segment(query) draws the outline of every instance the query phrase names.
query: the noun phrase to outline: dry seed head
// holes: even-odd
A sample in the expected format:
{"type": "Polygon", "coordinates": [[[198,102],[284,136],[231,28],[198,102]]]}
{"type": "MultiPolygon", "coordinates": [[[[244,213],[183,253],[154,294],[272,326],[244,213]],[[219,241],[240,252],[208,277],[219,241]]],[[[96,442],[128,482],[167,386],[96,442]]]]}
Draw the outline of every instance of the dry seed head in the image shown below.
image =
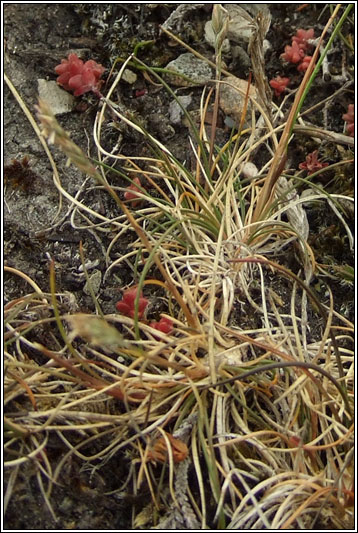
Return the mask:
{"type": "Polygon", "coordinates": [[[80,337],[91,344],[114,350],[128,345],[128,343],[114,326],[110,325],[107,321],[95,316],[79,313],[66,316],[66,320],[70,325],[72,329],[71,338],[80,337]]]}
{"type": "Polygon", "coordinates": [[[227,12],[220,4],[215,4],[213,8],[212,15],[212,27],[214,32],[216,36],[216,46],[218,49],[222,47],[223,42],[226,37],[228,28],[228,20],[229,20],[227,12]]]}
{"type": "Polygon", "coordinates": [[[220,5],[222,4],[214,4],[212,12],[212,26],[215,33],[215,34],[219,34],[223,27],[223,11],[227,11],[220,5]]]}

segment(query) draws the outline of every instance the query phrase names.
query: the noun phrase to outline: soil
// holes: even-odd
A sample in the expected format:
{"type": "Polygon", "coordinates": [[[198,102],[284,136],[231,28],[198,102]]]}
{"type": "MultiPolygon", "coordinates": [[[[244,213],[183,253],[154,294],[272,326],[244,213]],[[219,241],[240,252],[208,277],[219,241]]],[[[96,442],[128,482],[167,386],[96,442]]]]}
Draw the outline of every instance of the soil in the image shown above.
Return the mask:
{"type": "MultiPolygon", "coordinates": [[[[76,309],[82,312],[94,312],[92,298],[83,291],[85,280],[79,275],[81,264],[78,244],[82,241],[86,261],[96,262],[95,268],[104,274],[106,267],[103,253],[110,241],[108,235],[82,229],[72,230],[65,201],[58,215],[59,196],[52,179],[52,170],[42,146],[12,93],[5,84],[4,97],[4,144],[7,173],[4,197],[4,246],[5,264],[26,273],[44,292],[49,292],[49,259],[55,260],[57,291],[74,295],[76,309]]],[[[105,66],[108,73],[115,58],[128,56],[139,41],[155,40],[154,45],[140,52],[139,57],[150,64],[163,66],[186,50],[169,42],[167,37],[160,34],[159,25],[164,23],[177,4],[42,4],[4,4],[5,72],[34,116],[38,95],[37,79],[56,80],[54,67],[73,50],[85,59],[91,58],[105,66]]],[[[142,510],[143,498],[150,502],[150,496],[141,494],[138,502],[130,495],[104,495],[121,486],[129,465],[114,457],[100,471],[97,478],[88,480],[80,464],[72,464],[52,493],[51,502],[57,521],[48,511],[30,465],[22,471],[7,510],[4,526],[6,530],[46,529],[119,530],[131,528],[133,511],[142,510]]],[[[151,134],[159,137],[181,162],[186,160],[190,151],[187,126],[171,124],[168,113],[170,99],[165,92],[139,74],[134,84],[121,83],[117,95],[125,106],[138,114],[151,134]]],[[[318,21],[322,6],[318,4],[308,4],[301,11],[297,11],[298,4],[270,4],[272,22],[267,38],[272,46],[266,57],[268,80],[279,74],[291,76],[293,88],[301,78],[294,66],[287,66],[285,71],[279,57],[297,29],[314,27],[317,36],[329,17],[328,9],[318,21]]],[[[317,229],[314,245],[324,264],[328,253],[346,264],[353,264],[353,259],[344,239],[344,228],[327,212],[310,211],[309,217],[317,229]]],[[[75,110],[57,117],[63,127],[84,151],[95,154],[91,133],[99,102],[93,94],[78,97],[75,110]]],[[[211,16],[211,5],[207,4],[197,9],[181,33],[182,39],[211,60],[214,52],[203,38],[203,25],[211,16]]],[[[104,313],[112,313],[120,294],[120,287],[131,283],[133,271],[124,267],[102,283],[98,297],[104,313]]],[[[351,85],[342,95],[339,103],[323,118],[321,109],[310,119],[330,130],[342,133],[342,115],[353,100],[351,85]]],[[[81,187],[85,177],[73,166],[66,166],[66,157],[57,150],[51,150],[60,173],[63,188],[74,196],[81,187]]],[[[20,277],[5,272],[4,297],[5,303],[28,293],[28,283],[20,277]]],[[[151,155],[142,137],[124,129],[122,133],[122,154],[151,155]]],[[[292,145],[290,167],[295,169],[316,146],[307,138],[298,138],[292,145]]],[[[333,285],[337,310],[352,318],[351,293],[343,291],[337,280],[333,285]]],[[[102,209],[114,216],[117,208],[113,201],[94,192],[85,201],[95,209],[102,209]]],[[[318,81],[309,103],[313,105],[332,93],[332,85],[318,81]]],[[[231,57],[224,58],[228,69],[239,78],[247,78],[249,69],[231,57]]],[[[61,444],[53,440],[48,447],[54,461],[61,453],[61,444]]],[[[110,148],[116,140],[114,130],[108,129],[102,142],[110,148]]],[[[339,193],[352,189],[352,179],[343,175],[339,193]]],[[[199,101],[202,88],[191,88],[193,111],[199,101]]],[[[326,145],[323,149],[327,158],[335,161],[338,155],[326,145]]],[[[127,242],[121,242],[113,252],[120,254],[126,249],[127,242]]],[[[219,133],[224,141],[230,135],[223,124],[219,133]]],[[[343,66],[334,62],[334,55],[331,68],[338,74],[343,66]]],[[[285,286],[273,288],[279,294],[285,294],[285,286]]]]}

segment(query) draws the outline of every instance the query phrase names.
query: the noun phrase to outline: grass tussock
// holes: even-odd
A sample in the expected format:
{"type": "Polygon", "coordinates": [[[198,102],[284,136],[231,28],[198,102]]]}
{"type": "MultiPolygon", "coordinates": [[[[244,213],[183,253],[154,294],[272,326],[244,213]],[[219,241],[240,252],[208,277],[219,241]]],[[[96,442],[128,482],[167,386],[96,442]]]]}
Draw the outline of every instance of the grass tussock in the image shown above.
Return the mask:
{"type": "MultiPolygon", "coordinates": [[[[209,132],[204,117],[213,98],[215,117],[220,88],[226,82],[218,63],[215,88],[202,91],[200,124],[196,125],[185,109],[191,132],[191,165],[178,161],[164,144],[152,136],[131,114],[110,100],[126,66],[125,62],[102,101],[93,130],[98,159],[90,160],[72,141],[43,102],[39,104],[38,115],[44,137],[62,151],[87,176],[77,196],[71,196],[55,178],[60,196],[70,202],[71,227],[89,230],[112,237],[103,252],[106,268],[104,283],[122,267],[130,265],[138,290],[160,288],[173,329],[168,334],[155,330],[148,319],[138,319],[138,301],[134,319],[118,313],[104,314],[93,290],[94,314],[79,313],[70,294],[58,292],[52,264],[49,293],[43,293],[33,282],[17,269],[8,269],[9,274],[27,279],[29,294],[8,303],[5,308],[5,468],[10,472],[5,497],[6,508],[23,469],[31,467],[48,508],[55,517],[50,498],[55,485],[61,484],[69,461],[78,462],[94,473],[119,457],[126,463],[126,479],[107,494],[149,494],[133,518],[133,527],[185,528],[278,529],[342,528],[351,523],[353,492],[353,324],[335,309],[335,300],[328,285],[324,301],[311,285],[319,270],[310,238],[311,230],[304,206],[315,202],[326,207],[343,225],[349,244],[353,240],[343,205],[352,201],[351,195],[328,193],[312,182],[303,196],[302,172],[285,173],[282,164],[293,128],[314,73],[314,60],[303,80],[286,123],[282,124],[280,108],[272,113],[246,90],[240,95],[245,101],[241,123],[222,147],[215,144],[215,120],[209,132]],[[102,146],[102,128],[113,119],[141,134],[153,157],[125,156],[102,146]],[[115,218],[96,211],[87,200],[95,189],[103,197],[109,194],[118,209],[115,218]],[[261,148],[272,157],[250,176],[247,165],[261,148]],[[114,253],[117,242],[130,236],[128,250],[119,256],[114,253]],[[300,268],[291,271],[287,255],[293,252],[300,268]],[[130,185],[136,185],[134,199],[123,200],[130,185]],[[52,460],[54,443],[62,452],[52,460]]],[[[159,83],[180,103],[168,84],[158,74],[134,57],[128,58],[159,83]]],[[[225,18],[216,12],[219,52],[225,30],[225,18]]]]}

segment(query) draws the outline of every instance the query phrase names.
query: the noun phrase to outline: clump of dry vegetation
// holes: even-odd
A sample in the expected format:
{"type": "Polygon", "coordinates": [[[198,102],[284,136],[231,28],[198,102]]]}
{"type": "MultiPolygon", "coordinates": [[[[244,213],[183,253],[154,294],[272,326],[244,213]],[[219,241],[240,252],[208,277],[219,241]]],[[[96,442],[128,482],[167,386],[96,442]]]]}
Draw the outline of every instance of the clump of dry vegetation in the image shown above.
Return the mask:
{"type": "MultiPolygon", "coordinates": [[[[215,117],[209,130],[204,118],[212,98],[216,117],[221,88],[229,83],[222,73],[220,50],[227,30],[225,11],[217,5],[213,12],[213,27],[217,40],[216,83],[202,93],[199,128],[183,108],[191,127],[192,168],[177,160],[163,142],[153,137],[133,116],[110,99],[128,63],[139,67],[181,103],[166,81],[133,55],[123,64],[110,88],[104,91],[94,127],[98,158],[90,159],[72,141],[44,102],[39,103],[37,133],[60,149],[87,176],[78,197],[63,188],[49,149],[45,144],[60,195],[70,201],[72,227],[95,229],[113,238],[104,251],[107,267],[104,282],[125,264],[132,265],[134,285],[138,288],[133,318],[122,313],[105,314],[87,272],[84,251],[79,249],[96,311],[92,314],[79,312],[70,293],[61,293],[55,282],[56,265],[52,264],[48,292],[44,293],[31,279],[17,269],[5,267],[10,274],[21,277],[28,283],[29,293],[5,305],[5,467],[10,471],[5,498],[6,508],[22,470],[31,466],[46,503],[54,516],[50,494],[72,460],[96,474],[117,456],[127,465],[123,483],[107,493],[146,495],[133,518],[133,527],[185,528],[274,529],[328,527],[342,529],[352,523],[353,479],[353,323],[336,310],[329,279],[351,283],[352,275],[349,265],[328,267],[317,259],[306,206],[323,205],[344,228],[346,246],[352,246],[352,236],[345,212],[353,197],[348,193],[325,191],[313,179],[330,168],[324,166],[305,179],[303,170],[285,171],[285,160],[293,132],[306,128],[301,113],[306,95],[324,57],[323,34],[287,114],[287,99],[279,107],[267,101],[267,93],[253,96],[249,89],[236,89],[244,102],[241,122],[222,147],[215,144],[215,117]],[[121,122],[141,134],[152,151],[152,157],[124,156],[101,146],[102,130],[109,121],[121,122]],[[160,291],[160,315],[173,324],[169,332],[156,328],[139,305],[142,292],[150,300],[153,289],[160,291]],[[87,205],[86,198],[94,189],[102,196],[109,195],[118,208],[118,216],[111,218],[87,205]],[[115,258],[112,252],[119,240],[131,236],[127,252],[115,258]],[[248,166],[260,150],[272,155],[261,168],[248,166]],[[54,442],[62,453],[53,458],[54,442]],[[295,269],[288,256],[295,254],[295,269]]],[[[325,29],[334,23],[333,40],[350,11],[336,8],[325,29]]],[[[252,53],[259,57],[261,22],[257,18],[252,53]]],[[[331,143],[350,143],[350,138],[330,133],[331,143]]],[[[343,169],[351,162],[348,156],[335,164],[343,169]]],[[[329,134],[318,128],[309,132],[312,137],[329,134]]],[[[264,75],[257,61],[254,81],[264,75]]]]}

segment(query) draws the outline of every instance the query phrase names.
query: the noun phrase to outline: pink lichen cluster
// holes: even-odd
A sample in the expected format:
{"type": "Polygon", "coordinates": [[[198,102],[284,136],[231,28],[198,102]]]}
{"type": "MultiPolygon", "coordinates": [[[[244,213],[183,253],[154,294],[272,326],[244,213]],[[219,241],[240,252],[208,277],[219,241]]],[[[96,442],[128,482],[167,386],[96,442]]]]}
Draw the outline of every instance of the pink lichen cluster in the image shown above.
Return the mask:
{"type": "Polygon", "coordinates": [[[276,97],[280,97],[281,93],[285,91],[287,87],[290,82],[290,79],[286,77],[277,76],[277,77],[269,81],[270,86],[274,89],[275,95],[276,97]]]}
{"type": "Polygon", "coordinates": [[[303,170],[307,170],[308,174],[309,175],[310,175],[319,170],[328,166],[328,163],[325,163],[318,160],[318,150],[316,150],[306,156],[306,161],[299,164],[299,168],[303,170]]]}
{"type": "Polygon", "coordinates": [[[286,45],[284,53],[280,56],[286,61],[297,65],[297,71],[303,72],[307,69],[309,64],[312,57],[306,54],[307,51],[310,45],[309,41],[314,38],[314,29],[312,28],[308,30],[298,29],[295,36],[292,37],[292,45],[286,45]]]}
{"type": "MultiPolygon", "coordinates": [[[[292,38],[292,44],[286,46],[283,54],[281,54],[281,58],[290,63],[297,65],[297,70],[304,73],[307,69],[312,57],[306,54],[306,52],[311,45],[309,41],[314,38],[314,29],[312,28],[308,30],[298,29],[296,33],[292,38]]],[[[274,90],[275,96],[278,97],[285,91],[290,82],[290,78],[278,76],[270,80],[269,84],[274,90]]]]}
{"type": "Polygon", "coordinates": [[[149,325],[153,328],[163,333],[167,334],[171,332],[173,328],[173,321],[166,317],[162,317],[159,321],[150,323],[149,325]]]}
{"type": "Polygon", "coordinates": [[[306,51],[307,47],[310,46],[309,41],[310,40],[314,38],[314,29],[312,28],[308,30],[298,29],[295,36],[292,37],[292,43],[297,43],[300,49],[306,51]]]}
{"type": "Polygon", "coordinates": [[[349,136],[354,137],[354,132],[355,128],[354,123],[354,104],[349,104],[348,107],[347,113],[343,114],[342,117],[343,119],[346,123],[346,132],[347,132],[349,136]]]}
{"type": "Polygon", "coordinates": [[[128,188],[124,195],[125,200],[130,201],[131,201],[132,206],[135,207],[140,204],[141,200],[137,193],[142,192],[139,187],[141,187],[141,182],[139,178],[135,177],[133,180],[133,182],[128,188]]]}
{"type": "Polygon", "coordinates": [[[307,69],[312,58],[311,56],[304,56],[304,57],[301,62],[297,67],[297,70],[300,72],[305,72],[307,69]]]}
{"type": "Polygon", "coordinates": [[[285,52],[279,57],[281,57],[286,61],[294,64],[298,63],[302,60],[304,56],[304,52],[299,46],[296,42],[292,42],[292,46],[287,45],[286,47],[285,45],[285,52]]]}
{"type": "Polygon", "coordinates": [[[92,91],[98,96],[100,96],[99,90],[101,83],[100,78],[105,71],[104,67],[93,60],[89,60],[84,63],[75,53],[69,54],[68,59],[62,59],[60,64],[54,68],[58,76],[57,83],[69,91],[73,92],[74,96],[79,96],[87,92],[92,91]]]}
{"type": "MultiPolygon", "coordinates": [[[[134,318],[135,314],[135,304],[138,292],[138,288],[134,287],[123,292],[123,296],[121,300],[116,304],[116,309],[122,314],[131,318],[134,318]]],[[[173,328],[173,322],[170,318],[166,317],[162,317],[159,321],[154,321],[149,324],[152,328],[165,334],[169,334],[173,328]]],[[[140,293],[138,304],[138,319],[142,319],[146,308],[149,302],[149,300],[140,293]]]]}
{"type": "MultiPolygon", "coordinates": [[[[117,302],[116,307],[117,310],[124,315],[129,317],[134,318],[135,312],[135,303],[137,295],[137,288],[134,287],[123,292],[123,296],[121,301],[117,302]]],[[[143,297],[143,294],[141,293],[139,298],[138,305],[138,318],[141,319],[149,302],[147,298],[143,297]]]]}

